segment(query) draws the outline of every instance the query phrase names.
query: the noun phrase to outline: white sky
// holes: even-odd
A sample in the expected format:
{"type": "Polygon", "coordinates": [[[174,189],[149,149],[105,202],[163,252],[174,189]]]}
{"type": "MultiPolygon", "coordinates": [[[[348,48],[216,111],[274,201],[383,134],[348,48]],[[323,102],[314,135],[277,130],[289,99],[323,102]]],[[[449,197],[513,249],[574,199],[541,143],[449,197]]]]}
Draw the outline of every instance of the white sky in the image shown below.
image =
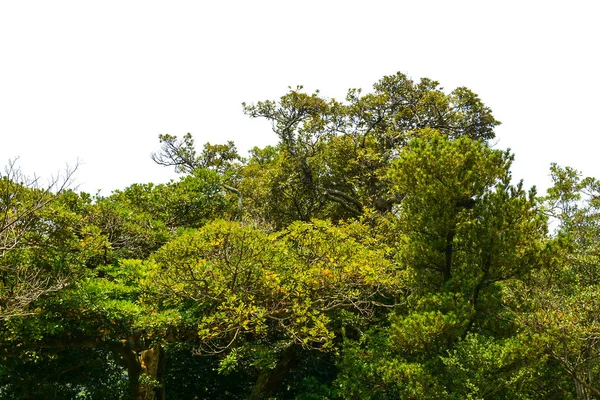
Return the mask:
{"type": "Polygon", "coordinates": [[[600,1],[376,1],[172,1],[0,1],[0,164],[17,156],[24,171],[48,177],[78,159],[84,162],[76,176],[81,190],[94,193],[101,188],[103,195],[137,182],[164,182],[177,176],[169,169],[154,165],[149,154],[159,148],[158,133],[193,134],[198,145],[234,140],[240,150],[276,143],[268,122],[248,119],[242,112],[241,103],[279,98],[289,87],[303,84],[307,90],[320,89],[323,95],[342,99],[350,86],[369,90],[380,77],[401,71],[416,79],[427,77],[437,80],[449,91],[460,85],[470,87],[504,124],[497,129],[497,148],[510,148],[517,154],[512,175],[544,190],[549,185],[548,170],[552,161],[571,166],[600,178],[600,164],[597,160],[600,138],[600,59],[600,1]]]}

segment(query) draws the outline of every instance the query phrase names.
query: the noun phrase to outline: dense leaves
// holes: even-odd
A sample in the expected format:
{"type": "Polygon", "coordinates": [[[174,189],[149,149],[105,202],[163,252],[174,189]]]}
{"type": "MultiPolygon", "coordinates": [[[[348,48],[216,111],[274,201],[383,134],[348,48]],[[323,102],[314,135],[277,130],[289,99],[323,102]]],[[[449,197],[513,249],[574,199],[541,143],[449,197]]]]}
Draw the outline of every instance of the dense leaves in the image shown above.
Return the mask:
{"type": "Polygon", "coordinates": [[[554,185],[543,198],[511,177],[512,153],[494,148],[490,142],[499,123],[478,96],[464,87],[447,92],[431,79],[415,81],[400,73],[380,79],[369,94],[352,88],[343,102],[292,88],[280,98],[243,105],[248,117],[267,119],[279,140],[278,145],[252,149],[246,158],[240,156],[233,142],[196,147],[192,136],[160,135],[160,150],[151,156],[156,163],[175,168],[182,178],[165,184],[135,184],[104,197],[70,191],[71,172],[45,186],[21,173],[13,162],[0,177],[0,397],[14,399],[268,399],[600,399],[600,183],[567,167],[551,166],[554,185]]]}
{"type": "Polygon", "coordinates": [[[273,235],[267,235],[254,228],[221,221],[190,234],[184,235],[164,247],[152,257],[156,263],[157,284],[163,287],[167,302],[192,301],[199,320],[198,332],[204,351],[218,353],[235,344],[243,335],[266,340],[271,337],[308,347],[328,347],[333,336],[330,325],[335,311],[350,310],[367,317],[378,303],[398,292],[402,287],[390,263],[381,252],[371,250],[350,236],[353,226],[335,227],[328,223],[317,221],[311,224],[295,222],[287,230],[273,235]]]}

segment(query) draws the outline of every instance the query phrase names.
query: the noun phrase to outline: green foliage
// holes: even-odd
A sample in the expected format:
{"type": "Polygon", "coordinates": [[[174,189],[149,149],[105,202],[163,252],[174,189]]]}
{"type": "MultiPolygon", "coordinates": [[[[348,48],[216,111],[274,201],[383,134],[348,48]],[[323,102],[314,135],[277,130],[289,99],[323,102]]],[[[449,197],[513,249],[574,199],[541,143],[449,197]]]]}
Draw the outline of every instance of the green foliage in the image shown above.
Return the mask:
{"type": "Polygon", "coordinates": [[[46,349],[41,349],[3,357],[0,366],[0,396],[4,399],[45,399],[54,400],[75,399],[98,400],[117,400],[127,398],[127,378],[122,369],[117,364],[113,356],[105,351],[94,349],[64,349],[59,351],[46,349]]]}
{"type": "Polygon", "coordinates": [[[344,103],[321,97],[318,92],[311,95],[302,92],[302,86],[291,90],[277,101],[263,101],[250,105],[244,104],[245,113],[253,118],[264,118],[270,121],[274,131],[280,139],[277,155],[266,162],[264,158],[255,160],[251,157],[246,168],[241,171],[244,198],[250,198],[253,204],[269,204],[254,210],[261,213],[256,217],[280,228],[296,220],[308,221],[313,218],[345,219],[359,216],[368,208],[388,213],[400,199],[391,193],[386,177],[390,162],[397,158],[400,151],[419,130],[426,128],[436,129],[446,137],[453,138],[463,137],[486,140],[494,137],[493,128],[499,124],[478,97],[466,88],[459,88],[449,94],[444,93],[437,82],[425,78],[416,84],[402,73],[384,78],[374,85],[374,92],[363,96],[360,90],[351,89],[344,103]],[[255,162],[266,168],[267,179],[257,178],[255,162]]]}
{"type": "Polygon", "coordinates": [[[470,291],[476,290],[477,286],[487,286],[495,282],[518,276],[537,265],[535,258],[540,249],[539,242],[545,233],[545,221],[537,210],[534,192],[525,193],[520,184],[511,186],[509,169],[512,157],[509,153],[488,148],[485,143],[464,138],[450,141],[434,131],[427,130],[420,133],[394,163],[389,175],[395,189],[403,198],[398,208],[398,227],[404,234],[400,244],[402,261],[413,268],[418,277],[438,286],[445,284],[459,285],[470,291]]]}
{"type": "Polygon", "coordinates": [[[104,248],[103,258],[97,261],[104,264],[113,263],[118,259],[129,258],[144,259],[168,241],[169,237],[179,230],[199,227],[217,216],[224,217],[235,213],[235,201],[222,194],[219,178],[213,170],[195,170],[194,175],[182,177],[178,182],[157,185],[151,184],[135,184],[122,191],[116,191],[109,197],[96,199],[95,204],[86,211],[89,223],[99,228],[108,240],[104,248]]]}
{"type": "Polygon", "coordinates": [[[523,327],[539,338],[538,343],[551,358],[560,364],[564,371],[575,383],[578,398],[600,397],[600,361],[597,354],[600,310],[600,285],[598,265],[600,258],[600,204],[598,200],[600,193],[600,185],[595,178],[582,178],[576,170],[553,165],[551,171],[554,184],[544,199],[546,209],[558,225],[553,239],[548,246],[548,266],[532,275],[527,285],[514,285],[511,292],[515,306],[515,317],[523,327]]]}
{"type": "Polygon", "coordinates": [[[278,145],[252,149],[247,159],[240,157],[233,142],[206,145],[197,150],[192,136],[160,135],[161,150],[151,156],[156,163],[173,167],[184,176],[166,184],[135,184],[102,198],[67,190],[71,174],[44,187],[35,179],[28,179],[11,163],[0,177],[0,398],[173,399],[249,398],[344,399],[533,399],[538,398],[585,399],[600,397],[598,346],[600,298],[600,184],[594,178],[581,178],[575,169],[551,166],[554,185],[542,199],[511,179],[512,154],[489,146],[498,122],[479,97],[464,87],[446,93],[435,80],[423,79],[417,82],[400,73],[382,78],[368,94],[352,88],[343,102],[316,93],[306,94],[299,86],[277,99],[243,106],[248,117],[268,119],[279,140],[278,145]]]}
{"type": "Polygon", "coordinates": [[[215,173],[207,170],[198,170],[195,175],[185,176],[178,181],[159,185],[147,184],[143,185],[137,184],[131,186],[122,191],[115,192],[109,199],[113,202],[128,207],[135,213],[148,215],[151,219],[162,222],[170,229],[185,227],[199,227],[216,216],[222,216],[227,214],[228,208],[227,200],[222,196],[215,173]]]}
{"type": "Polygon", "coordinates": [[[68,190],[70,174],[62,184],[57,180],[51,181],[47,187],[41,187],[37,179],[31,180],[22,174],[12,163],[6,170],[6,175],[0,175],[0,326],[4,319],[31,313],[31,306],[38,298],[52,294],[67,286],[81,275],[85,265],[99,253],[103,243],[103,239],[98,231],[87,225],[84,218],[76,212],[86,207],[87,199],[68,190]]]}
{"type": "Polygon", "coordinates": [[[392,315],[389,331],[390,344],[395,350],[407,355],[416,356],[427,354],[429,356],[443,351],[448,344],[460,337],[473,314],[472,306],[460,295],[449,293],[440,293],[419,298],[418,302],[410,308],[411,312],[406,315],[392,315]]]}
{"type": "MultiPolygon", "coordinates": [[[[401,200],[393,211],[397,216],[392,225],[398,231],[395,254],[401,265],[405,265],[409,296],[403,306],[390,316],[389,325],[373,331],[356,342],[347,341],[340,367],[340,378],[345,397],[379,398],[467,398],[491,389],[464,380],[464,387],[453,381],[453,370],[467,345],[474,345],[473,336],[508,345],[516,328],[507,315],[503,284],[522,277],[541,266],[546,222],[540,212],[533,192],[527,193],[519,186],[511,186],[509,168],[512,157],[509,153],[490,149],[485,143],[464,137],[452,140],[433,130],[422,130],[402,151],[392,165],[388,175],[393,189],[401,200]],[[368,381],[381,382],[375,386],[368,381]]],[[[511,377],[504,381],[489,382],[490,387],[502,388],[501,398],[508,395],[509,387],[523,376],[527,376],[524,362],[511,364],[511,377]]]]}
{"type": "Polygon", "coordinates": [[[442,357],[450,381],[449,386],[452,390],[454,397],[468,399],[512,399],[537,398],[536,388],[526,386],[535,372],[530,366],[536,364],[538,355],[535,348],[529,347],[527,343],[521,341],[516,338],[500,339],[500,340],[478,334],[468,334],[446,357],[442,357]]]}
{"type": "Polygon", "coordinates": [[[166,301],[193,301],[199,319],[198,331],[204,352],[215,353],[223,351],[245,336],[262,338],[271,337],[278,338],[307,347],[328,348],[333,335],[329,327],[337,310],[349,309],[368,314],[385,294],[397,289],[399,282],[393,269],[381,253],[368,249],[346,233],[353,227],[339,228],[322,221],[316,221],[312,224],[294,223],[283,233],[268,235],[257,229],[219,220],[191,234],[184,235],[171,242],[154,255],[156,276],[152,279],[164,288],[164,293],[175,297],[166,301]]]}
{"type": "Polygon", "coordinates": [[[370,332],[358,341],[345,341],[344,346],[344,352],[339,364],[340,371],[338,377],[333,386],[339,388],[339,398],[383,399],[402,398],[410,399],[429,398],[446,398],[446,393],[436,374],[432,374],[427,365],[407,359],[398,355],[389,341],[389,336],[383,332],[370,332]]]}

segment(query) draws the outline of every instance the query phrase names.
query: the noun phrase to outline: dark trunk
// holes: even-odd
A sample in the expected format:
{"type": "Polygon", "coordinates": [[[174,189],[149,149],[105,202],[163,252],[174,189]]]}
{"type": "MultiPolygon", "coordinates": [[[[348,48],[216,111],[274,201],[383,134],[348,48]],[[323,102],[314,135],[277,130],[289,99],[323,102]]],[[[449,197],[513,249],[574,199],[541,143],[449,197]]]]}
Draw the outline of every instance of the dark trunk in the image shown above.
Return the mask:
{"type": "Polygon", "coordinates": [[[119,350],[122,365],[126,367],[128,375],[128,382],[129,390],[132,400],[136,400],[140,399],[140,377],[142,370],[137,358],[136,352],[128,348],[124,348],[119,350]]]}
{"type": "Polygon", "coordinates": [[[122,364],[127,368],[130,394],[133,400],[164,400],[166,397],[164,387],[164,367],[165,363],[164,350],[160,347],[156,347],[138,352],[124,347],[120,352],[122,364]]]}
{"type": "Polygon", "coordinates": [[[298,357],[297,357],[299,350],[298,346],[292,345],[282,353],[278,363],[273,369],[262,371],[259,376],[249,398],[254,400],[271,398],[275,396],[279,391],[282,383],[290,370],[295,367],[298,361],[298,357]]]}

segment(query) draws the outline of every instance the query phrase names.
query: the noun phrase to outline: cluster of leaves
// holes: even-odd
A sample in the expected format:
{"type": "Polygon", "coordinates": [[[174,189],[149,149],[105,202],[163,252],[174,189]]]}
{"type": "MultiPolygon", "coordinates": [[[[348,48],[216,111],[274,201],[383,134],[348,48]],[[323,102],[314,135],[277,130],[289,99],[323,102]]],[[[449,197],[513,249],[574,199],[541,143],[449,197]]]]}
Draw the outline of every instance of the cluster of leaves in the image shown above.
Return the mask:
{"type": "Polygon", "coordinates": [[[156,267],[156,284],[163,288],[165,302],[187,301],[192,303],[199,322],[198,333],[203,347],[210,353],[224,351],[242,335],[265,340],[269,336],[306,347],[327,348],[334,335],[328,327],[335,320],[344,316],[331,314],[349,308],[365,315],[371,314],[375,305],[398,292],[403,287],[390,262],[379,252],[370,249],[351,237],[353,225],[337,227],[328,222],[294,223],[284,231],[269,235],[254,228],[223,221],[217,221],[197,231],[180,237],[161,248],[153,257],[156,267]]]}
{"type": "Polygon", "coordinates": [[[433,80],[414,81],[400,73],[382,78],[368,95],[352,88],[343,102],[293,88],[278,100],[243,105],[248,117],[268,119],[279,140],[278,145],[252,149],[247,158],[241,158],[232,142],[196,148],[192,136],[160,135],[161,150],[151,157],[160,165],[173,166],[183,177],[167,184],[135,184],[104,198],[68,190],[69,178],[41,187],[37,180],[27,180],[12,163],[0,180],[0,398],[165,399],[217,398],[378,399],[532,399],[541,398],[588,399],[600,397],[600,272],[600,184],[593,178],[582,179],[574,169],[551,166],[555,185],[544,198],[511,179],[512,154],[490,146],[498,121],[476,95],[464,87],[447,93],[433,80]]]}

